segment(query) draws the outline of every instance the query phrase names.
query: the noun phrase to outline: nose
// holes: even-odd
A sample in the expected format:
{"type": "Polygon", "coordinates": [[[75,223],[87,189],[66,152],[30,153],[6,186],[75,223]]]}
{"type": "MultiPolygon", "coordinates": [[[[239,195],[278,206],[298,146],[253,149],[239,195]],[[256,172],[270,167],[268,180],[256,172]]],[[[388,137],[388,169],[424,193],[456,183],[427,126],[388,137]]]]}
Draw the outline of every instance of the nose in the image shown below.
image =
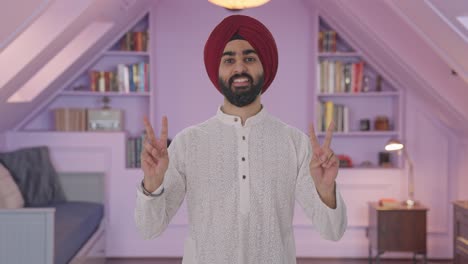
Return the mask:
{"type": "Polygon", "coordinates": [[[238,74],[245,73],[247,70],[245,63],[241,60],[238,60],[235,64],[233,69],[235,74],[238,74]]]}

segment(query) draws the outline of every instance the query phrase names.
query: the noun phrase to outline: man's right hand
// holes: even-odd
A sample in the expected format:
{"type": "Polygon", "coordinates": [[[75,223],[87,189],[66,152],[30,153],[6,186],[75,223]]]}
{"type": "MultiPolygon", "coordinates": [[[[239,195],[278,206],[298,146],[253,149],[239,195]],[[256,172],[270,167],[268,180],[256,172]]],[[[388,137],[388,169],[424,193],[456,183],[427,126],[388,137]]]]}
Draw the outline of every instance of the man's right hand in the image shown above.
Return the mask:
{"type": "Polygon", "coordinates": [[[162,183],[169,164],[169,160],[167,148],[168,128],[168,121],[166,116],[163,116],[160,138],[156,138],[154,131],[150,123],[146,117],[144,119],[146,134],[144,145],[141,153],[142,169],[144,173],[144,179],[143,183],[146,190],[153,193],[162,183]]]}

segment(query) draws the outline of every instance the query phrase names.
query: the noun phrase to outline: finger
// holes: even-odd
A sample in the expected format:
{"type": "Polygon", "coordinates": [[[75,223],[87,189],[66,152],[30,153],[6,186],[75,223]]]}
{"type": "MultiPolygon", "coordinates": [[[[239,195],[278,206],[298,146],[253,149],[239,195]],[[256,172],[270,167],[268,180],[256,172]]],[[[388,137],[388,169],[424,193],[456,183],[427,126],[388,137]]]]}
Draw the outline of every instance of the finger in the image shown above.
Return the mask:
{"type": "Polygon", "coordinates": [[[313,150],[320,148],[320,145],[316,135],[315,132],[313,124],[310,124],[309,127],[309,134],[311,142],[311,143],[313,150]]]}
{"type": "Polygon", "coordinates": [[[325,162],[329,162],[332,157],[334,157],[335,154],[334,153],[332,150],[329,150],[326,155],[326,157],[325,162]]]}
{"type": "Polygon", "coordinates": [[[321,160],[317,159],[313,159],[310,164],[310,168],[317,168],[322,166],[323,162],[321,160]]]}
{"type": "Polygon", "coordinates": [[[141,160],[145,162],[148,165],[152,167],[156,166],[156,162],[154,161],[152,157],[151,158],[147,152],[143,152],[141,156],[141,160]]]}
{"type": "Polygon", "coordinates": [[[316,149],[318,150],[314,150],[310,165],[311,168],[315,168],[320,167],[325,160],[326,159],[322,159],[322,156],[324,155],[321,155],[323,151],[320,149],[316,149]]]}
{"type": "Polygon", "coordinates": [[[156,148],[157,147],[155,147],[148,141],[147,141],[144,146],[144,149],[146,153],[150,156],[154,158],[157,158],[158,154],[158,152],[156,148]]]}
{"type": "Polygon", "coordinates": [[[329,163],[328,163],[326,168],[337,167],[339,167],[339,163],[337,158],[335,157],[331,159],[329,163]]]}
{"type": "Polygon", "coordinates": [[[323,146],[325,148],[330,148],[332,137],[333,132],[334,128],[334,121],[331,121],[327,129],[327,130],[323,146]]]}
{"type": "Polygon", "coordinates": [[[157,152],[157,156],[158,158],[162,158],[166,157],[167,153],[167,141],[162,141],[164,140],[159,139],[155,147],[155,149],[157,152]]]}
{"type": "Polygon", "coordinates": [[[334,162],[336,161],[336,157],[334,153],[331,151],[328,155],[328,157],[325,162],[324,161],[322,165],[324,168],[328,168],[331,167],[334,162]]]}
{"type": "Polygon", "coordinates": [[[156,138],[154,132],[154,131],[147,117],[145,116],[143,119],[146,133],[147,137],[152,143],[156,142],[156,138]]]}
{"type": "Polygon", "coordinates": [[[163,141],[163,145],[167,148],[168,130],[168,121],[167,116],[163,116],[162,120],[161,133],[160,139],[163,141]]]}

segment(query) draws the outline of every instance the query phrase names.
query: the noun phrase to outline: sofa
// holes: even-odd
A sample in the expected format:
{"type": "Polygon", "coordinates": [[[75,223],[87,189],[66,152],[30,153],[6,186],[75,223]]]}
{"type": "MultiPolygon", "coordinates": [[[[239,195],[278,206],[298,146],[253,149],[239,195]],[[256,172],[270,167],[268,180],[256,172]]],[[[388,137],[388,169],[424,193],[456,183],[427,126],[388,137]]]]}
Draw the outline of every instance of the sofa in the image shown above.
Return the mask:
{"type": "Polygon", "coordinates": [[[104,208],[101,203],[82,201],[68,201],[59,177],[50,159],[48,146],[43,146],[24,148],[9,152],[0,153],[0,263],[36,263],[40,264],[91,263],[105,263],[104,228],[103,222],[104,208]]]}

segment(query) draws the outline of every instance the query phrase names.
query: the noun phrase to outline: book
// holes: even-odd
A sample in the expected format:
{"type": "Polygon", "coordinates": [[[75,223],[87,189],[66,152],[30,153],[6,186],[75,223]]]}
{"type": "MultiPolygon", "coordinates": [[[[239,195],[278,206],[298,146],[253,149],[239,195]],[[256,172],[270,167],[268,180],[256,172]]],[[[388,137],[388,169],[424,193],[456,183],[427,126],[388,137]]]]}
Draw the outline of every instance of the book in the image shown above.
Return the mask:
{"type": "Polygon", "coordinates": [[[400,206],[401,204],[401,202],[393,198],[382,198],[378,200],[379,207],[380,206],[390,208],[396,208],[400,206]]]}

